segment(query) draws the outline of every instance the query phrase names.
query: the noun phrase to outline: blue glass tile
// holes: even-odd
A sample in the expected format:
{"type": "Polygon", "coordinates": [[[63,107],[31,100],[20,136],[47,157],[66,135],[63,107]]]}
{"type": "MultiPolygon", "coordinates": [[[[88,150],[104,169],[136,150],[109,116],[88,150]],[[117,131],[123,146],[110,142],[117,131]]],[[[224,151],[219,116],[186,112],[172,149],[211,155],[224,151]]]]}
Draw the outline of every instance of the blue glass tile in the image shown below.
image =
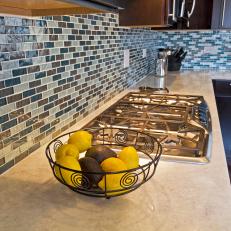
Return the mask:
{"type": "Polygon", "coordinates": [[[17,125],[17,119],[14,119],[1,125],[2,129],[2,131],[4,131],[16,125],[17,125]]]}
{"type": "Polygon", "coordinates": [[[27,97],[31,96],[35,94],[35,89],[31,89],[23,92],[23,96],[24,98],[27,97]]]}
{"type": "Polygon", "coordinates": [[[70,16],[64,16],[62,17],[63,21],[70,22],[70,16]]]}
{"type": "Polygon", "coordinates": [[[43,18],[47,20],[52,20],[52,16],[44,16],[43,18]]]}
{"type": "Polygon", "coordinates": [[[64,113],[67,113],[73,108],[70,106],[64,109],[64,113]]]}
{"type": "Polygon", "coordinates": [[[57,80],[61,79],[61,74],[58,74],[53,76],[53,81],[57,81],[57,80]]]}
{"type": "Polygon", "coordinates": [[[57,73],[60,73],[65,72],[65,67],[59,67],[61,68],[57,68],[57,73]]]}
{"type": "Polygon", "coordinates": [[[69,77],[68,79],[67,77],[67,82],[70,82],[74,81],[74,77],[69,77]]]}
{"type": "Polygon", "coordinates": [[[27,127],[32,125],[39,121],[39,119],[37,115],[36,117],[34,117],[26,121],[26,125],[27,127]]]}
{"type": "Polygon", "coordinates": [[[32,50],[34,51],[26,51],[26,57],[28,58],[37,57],[38,55],[38,51],[36,50],[32,50]]]}
{"type": "Polygon", "coordinates": [[[68,52],[68,48],[60,48],[60,53],[67,53],[68,52]]]}
{"type": "Polygon", "coordinates": [[[15,27],[15,33],[18,34],[30,34],[30,31],[28,27],[25,27],[21,26],[19,27],[15,27]]]}
{"type": "Polygon", "coordinates": [[[58,83],[59,86],[62,85],[66,83],[66,79],[61,79],[63,80],[59,80],[58,83]]]}
{"type": "Polygon", "coordinates": [[[6,98],[0,98],[0,106],[3,106],[7,104],[6,98]]]}
{"type": "Polygon", "coordinates": [[[78,112],[82,110],[83,106],[80,106],[76,108],[76,112],[78,112]]]}
{"type": "Polygon", "coordinates": [[[0,52],[0,61],[9,61],[10,59],[10,55],[8,53],[4,53],[0,52]]]}
{"type": "Polygon", "coordinates": [[[49,124],[46,125],[40,128],[40,133],[42,133],[49,129],[50,129],[51,125],[49,124]]]}
{"type": "Polygon", "coordinates": [[[67,27],[70,28],[74,28],[74,23],[67,23],[67,27]]]}
{"type": "Polygon", "coordinates": [[[23,42],[23,36],[22,35],[12,34],[7,34],[7,38],[6,38],[8,43],[19,43],[23,42]]]}
{"type": "Polygon", "coordinates": [[[63,115],[64,113],[64,111],[60,111],[56,113],[55,116],[57,118],[63,115]]]}
{"type": "Polygon", "coordinates": [[[14,166],[14,160],[13,160],[9,161],[9,162],[5,164],[0,166],[0,175],[6,171],[13,166],[14,166]]]}
{"type": "Polygon", "coordinates": [[[39,100],[42,99],[42,94],[38,94],[31,97],[31,102],[34,102],[39,100]]]}
{"type": "Polygon", "coordinates": [[[14,69],[12,72],[12,73],[14,77],[17,76],[23,75],[27,74],[27,69],[26,68],[23,68],[19,69],[14,69]]]}
{"type": "Polygon", "coordinates": [[[61,54],[66,53],[68,52],[68,48],[60,48],[60,52],[61,54]]]}
{"type": "Polygon", "coordinates": [[[54,100],[58,99],[58,94],[54,95],[49,97],[49,102],[56,101],[54,100]]]}
{"type": "Polygon", "coordinates": [[[5,88],[5,82],[4,81],[0,81],[0,89],[5,88]]]}
{"type": "Polygon", "coordinates": [[[5,81],[5,86],[7,87],[17,85],[21,83],[21,82],[20,78],[14,78],[6,80],[5,81]]]}
{"type": "Polygon", "coordinates": [[[19,65],[20,67],[32,65],[33,63],[32,59],[25,59],[23,60],[19,60],[19,65]]]}
{"type": "Polygon", "coordinates": [[[70,105],[74,103],[75,101],[75,99],[71,99],[73,100],[68,101],[68,105],[70,105]]]}
{"type": "Polygon", "coordinates": [[[73,58],[76,58],[80,56],[79,52],[75,52],[77,53],[73,53],[73,58]]]}
{"type": "Polygon", "coordinates": [[[54,107],[54,103],[50,103],[44,106],[44,111],[47,111],[53,107],[54,107]]]}
{"type": "Polygon", "coordinates": [[[35,73],[35,79],[39,79],[45,77],[46,76],[46,72],[44,70],[43,72],[35,73]]]}
{"type": "Polygon", "coordinates": [[[80,64],[75,64],[74,67],[74,69],[76,69],[80,68],[80,64]]]}
{"type": "Polygon", "coordinates": [[[62,29],[60,28],[54,28],[54,34],[62,34],[62,29]]]}
{"type": "Polygon", "coordinates": [[[34,20],[30,19],[22,19],[22,26],[33,26],[34,22],[34,20]]]}
{"type": "Polygon", "coordinates": [[[46,56],[46,62],[50,62],[55,61],[56,57],[57,56],[53,55],[51,56],[46,56]]]}
{"type": "Polygon", "coordinates": [[[5,26],[1,26],[0,24],[0,34],[6,34],[6,30],[5,26]]]}
{"type": "Polygon", "coordinates": [[[2,16],[0,16],[0,25],[4,25],[5,23],[4,17],[2,16]]]}
{"type": "Polygon", "coordinates": [[[44,45],[45,48],[53,48],[54,46],[54,42],[45,42],[44,45]]]}
{"type": "MultiPolygon", "coordinates": [[[[10,55],[10,60],[18,59],[22,59],[25,58],[25,54],[24,51],[18,51],[16,52],[11,52],[10,55]]],[[[11,51],[10,49],[9,51],[11,51]]]]}
{"type": "Polygon", "coordinates": [[[70,60],[69,62],[69,60],[65,60],[61,61],[61,64],[62,66],[69,65],[70,60]]]}
{"type": "Polygon", "coordinates": [[[6,115],[0,116],[0,124],[4,123],[9,120],[9,118],[8,114],[4,114],[6,115]]]}
{"type": "Polygon", "coordinates": [[[68,40],[75,40],[75,35],[68,35],[68,40]]]}
{"type": "Polygon", "coordinates": [[[19,135],[20,133],[20,137],[21,137],[25,136],[33,131],[32,127],[33,126],[29,127],[21,131],[20,131],[19,135]]]}
{"type": "Polygon", "coordinates": [[[39,27],[43,27],[47,26],[47,22],[44,20],[36,20],[35,23],[35,25],[39,27]]]}
{"type": "Polygon", "coordinates": [[[37,40],[37,39],[36,35],[23,35],[23,42],[36,42],[37,40]]]}

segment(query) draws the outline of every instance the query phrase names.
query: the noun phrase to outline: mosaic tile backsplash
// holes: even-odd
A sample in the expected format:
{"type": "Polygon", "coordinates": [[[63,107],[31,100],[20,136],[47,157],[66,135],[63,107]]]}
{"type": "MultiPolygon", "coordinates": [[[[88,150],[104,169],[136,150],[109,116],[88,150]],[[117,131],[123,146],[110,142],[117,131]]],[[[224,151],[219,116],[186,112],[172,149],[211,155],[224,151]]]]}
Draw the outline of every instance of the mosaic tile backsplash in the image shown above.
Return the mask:
{"type": "Polygon", "coordinates": [[[156,52],[156,34],[148,30],[135,30],[118,27],[118,17],[113,14],[103,14],[101,15],[69,16],[57,16],[34,19],[7,17],[0,17],[0,173],[4,171],[27,156],[36,149],[62,132],[119,92],[135,83],[142,78],[146,76],[149,71],[153,69],[154,59],[156,52]],[[123,68],[123,54],[128,48],[130,52],[130,68],[123,68]],[[142,56],[144,47],[147,51],[147,58],[142,56]]]}
{"type": "Polygon", "coordinates": [[[158,39],[159,43],[158,46],[163,47],[169,47],[173,48],[178,47],[183,47],[188,53],[185,60],[182,64],[182,69],[222,69],[231,70],[231,31],[226,31],[218,30],[220,31],[215,31],[209,30],[211,31],[165,31],[158,33],[158,39]]]}

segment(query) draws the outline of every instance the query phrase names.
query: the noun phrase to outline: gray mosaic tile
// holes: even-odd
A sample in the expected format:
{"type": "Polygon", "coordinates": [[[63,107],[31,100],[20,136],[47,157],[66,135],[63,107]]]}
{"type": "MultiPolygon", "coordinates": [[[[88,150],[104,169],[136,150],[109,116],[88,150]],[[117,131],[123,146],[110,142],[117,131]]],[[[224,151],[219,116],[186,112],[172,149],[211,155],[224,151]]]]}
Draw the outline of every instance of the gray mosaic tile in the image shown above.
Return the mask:
{"type": "Polygon", "coordinates": [[[229,46],[231,39],[230,37],[231,33],[226,31],[197,31],[189,32],[191,31],[186,32],[184,31],[180,33],[175,31],[175,32],[164,31],[159,33],[160,43],[158,44],[162,47],[166,47],[166,46],[175,48],[181,46],[185,48],[188,53],[186,58],[183,64],[183,69],[207,69],[211,68],[216,69],[230,69],[229,55],[230,51],[227,47],[227,45],[229,46]],[[224,59],[219,58],[223,55],[224,59]]]}

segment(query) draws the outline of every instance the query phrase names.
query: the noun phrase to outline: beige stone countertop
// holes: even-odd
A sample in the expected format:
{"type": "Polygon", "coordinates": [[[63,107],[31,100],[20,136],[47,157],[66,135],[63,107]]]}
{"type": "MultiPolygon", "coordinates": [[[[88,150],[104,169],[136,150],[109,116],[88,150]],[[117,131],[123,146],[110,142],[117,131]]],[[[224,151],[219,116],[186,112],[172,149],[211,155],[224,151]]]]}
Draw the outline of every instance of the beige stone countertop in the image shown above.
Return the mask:
{"type": "MultiPolygon", "coordinates": [[[[209,106],[212,118],[213,134],[212,156],[210,164],[202,165],[186,164],[160,161],[155,175],[151,180],[135,191],[126,195],[108,200],[88,197],[75,193],[58,182],[53,176],[44,151],[46,146],[42,147],[27,158],[19,163],[0,177],[0,231],[109,231],[175,231],[231,231],[231,188],[229,180],[221,134],[211,78],[222,78],[231,79],[231,72],[194,72],[188,71],[180,73],[174,73],[168,76],[167,85],[171,93],[203,95],[209,106]]],[[[123,92],[99,109],[94,115],[90,115],[69,130],[74,130],[79,128],[101,111],[127,93],[128,90],[123,92]]],[[[152,85],[153,79],[150,77],[143,80],[139,85],[152,85]]]]}

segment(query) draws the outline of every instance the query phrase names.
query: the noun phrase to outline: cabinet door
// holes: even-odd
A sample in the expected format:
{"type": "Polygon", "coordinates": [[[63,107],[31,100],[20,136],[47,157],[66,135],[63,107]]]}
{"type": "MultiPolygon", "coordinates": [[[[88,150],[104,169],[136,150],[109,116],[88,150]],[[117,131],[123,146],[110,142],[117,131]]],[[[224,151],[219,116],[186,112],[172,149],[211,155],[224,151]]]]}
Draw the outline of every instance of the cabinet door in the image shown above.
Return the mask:
{"type": "Polygon", "coordinates": [[[5,14],[25,16],[40,16],[59,15],[76,14],[80,14],[101,13],[110,12],[117,13],[120,8],[117,4],[117,0],[58,0],[19,0],[0,0],[0,14],[5,14]]]}
{"type": "Polygon", "coordinates": [[[120,12],[119,14],[120,26],[132,26],[136,27],[141,26],[141,27],[148,26],[154,26],[152,27],[159,26],[166,26],[168,23],[169,5],[169,1],[173,1],[171,0],[120,0],[119,3],[123,3],[122,5],[125,9],[121,11],[120,12]]]}
{"type": "Polygon", "coordinates": [[[222,28],[231,28],[231,0],[224,0],[223,5],[222,21],[222,28]]]}
{"type": "MultiPolygon", "coordinates": [[[[211,23],[213,4],[213,0],[197,0],[196,3],[194,11],[190,19],[189,28],[190,29],[211,29],[211,23]]],[[[186,5],[187,9],[191,9],[193,2],[192,0],[188,0],[187,2],[186,0],[186,5]]]]}
{"type": "Polygon", "coordinates": [[[213,7],[212,25],[212,29],[231,29],[231,0],[214,0],[213,7]]]}

